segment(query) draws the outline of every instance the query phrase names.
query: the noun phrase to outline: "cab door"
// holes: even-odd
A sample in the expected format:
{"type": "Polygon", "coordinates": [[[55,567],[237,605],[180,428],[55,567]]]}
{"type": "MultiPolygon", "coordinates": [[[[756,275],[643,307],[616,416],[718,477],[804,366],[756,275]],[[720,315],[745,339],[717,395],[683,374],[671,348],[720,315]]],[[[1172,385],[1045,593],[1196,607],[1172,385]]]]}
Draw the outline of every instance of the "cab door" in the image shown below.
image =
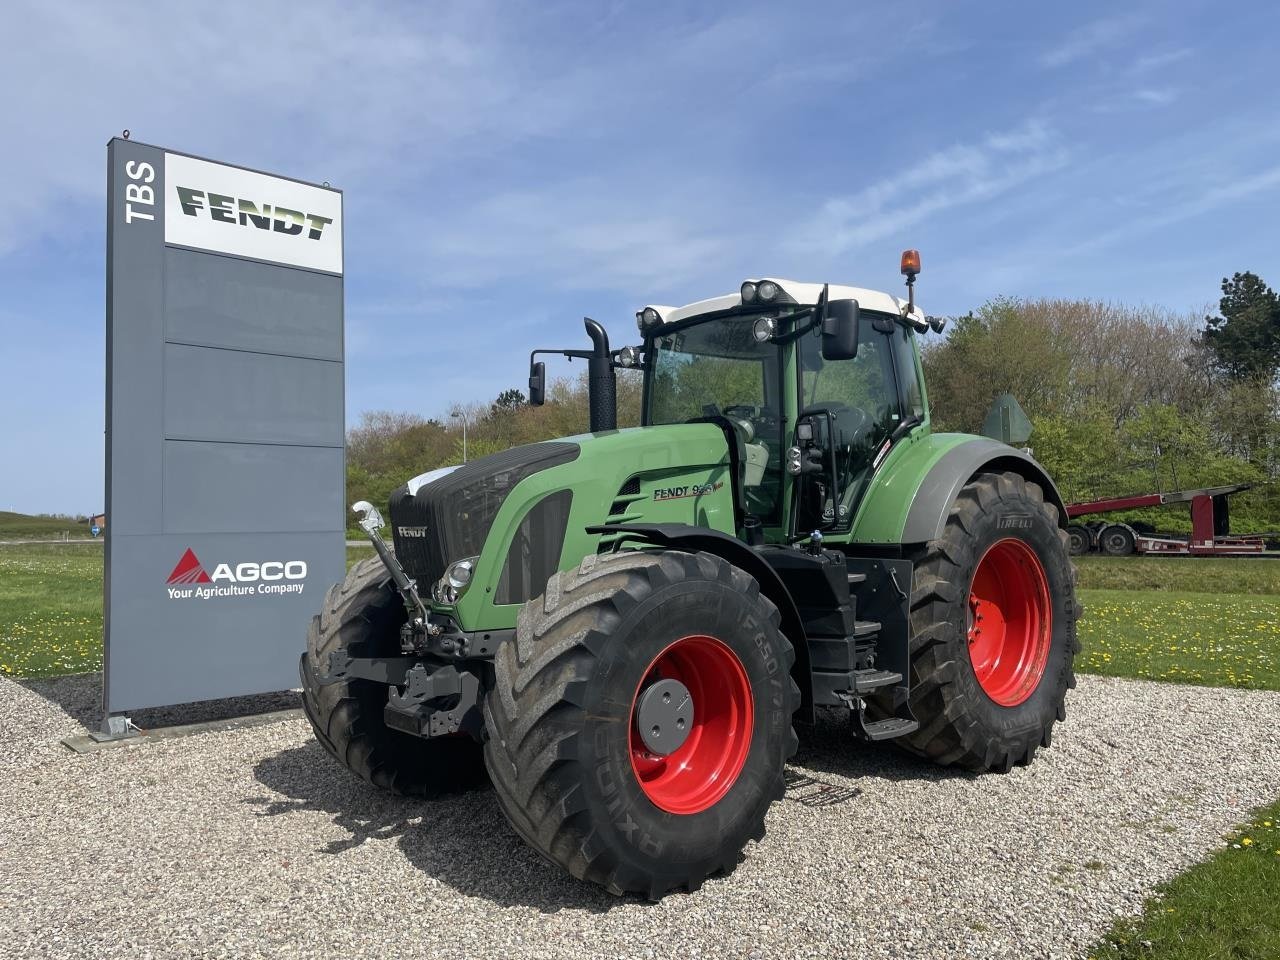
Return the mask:
{"type": "Polygon", "coordinates": [[[923,402],[918,385],[910,330],[893,316],[863,312],[860,318],[857,354],[851,359],[823,360],[820,336],[804,335],[799,344],[797,444],[804,452],[804,467],[798,479],[793,530],[800,535],[814,529],[847,532],[869,480],[893,442],[923,417],[923,402]]]}

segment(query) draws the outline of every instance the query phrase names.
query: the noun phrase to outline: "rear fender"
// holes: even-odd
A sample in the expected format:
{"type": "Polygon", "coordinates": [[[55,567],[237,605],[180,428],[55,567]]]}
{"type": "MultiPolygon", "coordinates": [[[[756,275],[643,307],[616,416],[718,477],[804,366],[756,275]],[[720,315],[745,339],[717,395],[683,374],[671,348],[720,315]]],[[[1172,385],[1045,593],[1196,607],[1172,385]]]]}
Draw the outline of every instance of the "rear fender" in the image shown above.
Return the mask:
{"type": "Polygon", "coordinates": [[[876,473],[858,511],[850,535],[851,543],[888,547],[924,543],[941,536],[953,503],[963,486],[983,472],[1013,472],[1040,486],[1046,501],[1056,509],[1059,527],[1065,526],[1067,519],[1064,501],[1045,469],[1025,452],[994,440],[975,436],[945,433],[924,435],[896,445],[883,466],[876,473]]]}
{"type": "Polygon", "coordinates": [[[906,517],[901,539],[903,543],[925,542],[941,537],[953,503],[965,485],[982,473],[1012,472],[1039,486],[1044,494],[1045,501],[1055,507],[1058,526],[1064,529],[1068,521],[1065,504],[1055,484],[1041,465],[1023,451],[994,440],[975,438],[950,449],[935,462],[917,489],[906,517]]]}

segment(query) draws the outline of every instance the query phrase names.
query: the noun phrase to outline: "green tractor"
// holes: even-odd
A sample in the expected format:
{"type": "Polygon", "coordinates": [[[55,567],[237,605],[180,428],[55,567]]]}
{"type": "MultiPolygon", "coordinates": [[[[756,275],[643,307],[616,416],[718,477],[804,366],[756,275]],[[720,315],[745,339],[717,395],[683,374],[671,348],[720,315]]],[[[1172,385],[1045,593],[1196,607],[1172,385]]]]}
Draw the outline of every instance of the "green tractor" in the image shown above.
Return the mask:
{"type": "Polygon", "coordinates": [[[536,850],[580,879],[654,899],[735,867],[748,840],[762,838],[767,810],[784,792],[784,767],[818,710],[847,717],[851,740],[891,740],[923,758],[976,771],[1007,771],[1048,746],[1075,674],[1077,603],[1061,498],[1045,470],[1025,452],[988,438],[932,432],[916,337],[942,328],[913,303],[918,254],[903,257],[909,299],[860,288],[769,279],[746,281],[737,292],[681,307],[648,306],[636,313],[642,344],[612,351],[601,325],[586,321],[591,350],[533,351],[529,402],[542,403],[546,372],[538,353],[584,358],[588,363],[591,433],[525,446],[415,477],[392,494],[389,510],[394,550],[381,537],[382,518],[367,502],[354,505],[379,556],[357,563],[313,619],[301,665],[303,701],[319,742],[341,763],[374,785],[407,795],[432,795],[490,779],[511,826],[536,850]],[[642,427],[616,429],[616,369],[643,371],[642,427]]]}

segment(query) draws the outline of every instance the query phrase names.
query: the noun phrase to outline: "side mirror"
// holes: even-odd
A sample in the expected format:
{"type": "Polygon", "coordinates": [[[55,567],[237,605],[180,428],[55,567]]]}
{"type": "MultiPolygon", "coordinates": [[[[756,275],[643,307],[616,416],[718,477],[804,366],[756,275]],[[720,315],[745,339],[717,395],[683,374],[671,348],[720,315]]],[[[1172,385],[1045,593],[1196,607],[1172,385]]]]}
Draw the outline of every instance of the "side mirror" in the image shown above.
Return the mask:
{"type": "Polygon", "coordinates": [[[822,342],[821,351],[823,359],[827,361],[852,359],[856,356],[858,341],[858,330],[860,311],[858,302],[852,299],[831,301],[826,304],[821,327],[822,342]]]}
{"type": "Polygon", "coordinates": [[[540,361],[531,364],[529,382],[528,404],[532,406],[542,406],[545,399],[545,363],[540,361]]]}

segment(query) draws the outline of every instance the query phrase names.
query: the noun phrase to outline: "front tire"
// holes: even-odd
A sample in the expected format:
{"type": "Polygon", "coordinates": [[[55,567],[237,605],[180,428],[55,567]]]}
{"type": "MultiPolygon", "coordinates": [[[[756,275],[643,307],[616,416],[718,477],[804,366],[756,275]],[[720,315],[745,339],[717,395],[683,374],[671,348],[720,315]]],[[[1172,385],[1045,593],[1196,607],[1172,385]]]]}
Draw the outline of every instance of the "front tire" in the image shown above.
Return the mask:
{"type": "Polygon", "coordinates": [[[423,739],[387,727],[383,718],[389,687],[367,680],[355,679],[327,685],[317,684],[317,677],[328,669],[331,652],[354,647],[367,656],[398,654],[400,628],[407,614],[380,558],[364,559],[351,568],[344,582],[329,588],[322,612],[313,618],[308,629],[307,650],[299,660],[303,709],[321,746],[334,758],[366,782],[401,795],[432,796],[465,789],[483,782],[484,774],[480,745],[466,735],[423,739]]]}
{"type": "Polygon", "coordinates": [[[790,720],[800,697],[790,675],[794,652],[778,628],[779,614],[748,575],[715,555],[645,550],[586,558],[578,569],[551,577],[544,596],[527,603],[519,617],[515,639],[497,650],[494,688],[485,699],[486,763],[504,814],[531,846],[576,877],[599,884],[615,894],[638,893],[656,900],[677,886],[695,891],[706,877],[735,867],[747,840],[763,838],[765,811],[783,792],[783,766],[798,744],[790,720]],[[661,740],[680,727],[674,741],[661,740]]]}
{"type": "Polygon", "coordinates": [[[1040,486],[1012,473],[980,474],[962,489],[951,509],[942,537],[928,543],[916,560],[911,605],[911,705],[921,727],[897,743],[940,764],[1006,772],[1014,765],[1031,763],[1037,748],[1050,746],[1054,724],[1065,719],[1065,694],[1075,683],[1072,660],[1079,649],[1075,626],[1079,615],[1066,533],[1058,528],[1056,508],[1045,502],[1040,486]]]}

